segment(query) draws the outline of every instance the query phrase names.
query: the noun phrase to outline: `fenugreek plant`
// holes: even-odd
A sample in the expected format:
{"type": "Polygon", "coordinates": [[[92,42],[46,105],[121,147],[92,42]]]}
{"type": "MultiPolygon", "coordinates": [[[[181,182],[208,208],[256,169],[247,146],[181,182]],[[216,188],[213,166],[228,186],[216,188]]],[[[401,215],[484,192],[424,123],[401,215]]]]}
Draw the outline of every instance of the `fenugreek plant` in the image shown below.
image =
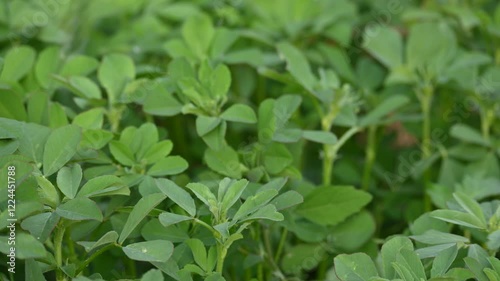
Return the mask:
{"type": "Polygon", "coordinates": [[[84,280],[273,281],[319,280],[365,281],[384,280],[460,280],[500,281],[500,229],[499,99],[500,85],[500,6],[496,1],[248,0],[119,0],[10,0],[0,3],[0,253],[0,280],[84,280]]]}

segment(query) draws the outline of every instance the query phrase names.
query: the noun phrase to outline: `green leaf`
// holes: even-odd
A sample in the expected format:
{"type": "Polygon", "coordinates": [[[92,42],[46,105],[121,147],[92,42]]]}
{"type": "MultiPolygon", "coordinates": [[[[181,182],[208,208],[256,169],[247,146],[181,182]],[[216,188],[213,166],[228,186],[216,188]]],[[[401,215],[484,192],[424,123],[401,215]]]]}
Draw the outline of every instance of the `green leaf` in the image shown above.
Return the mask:
{"type": "Polygon", "coordinates": [[[420,248],[415,251],[419,256],[422,259],[431,258],[435,257],[444,250],[445,250],[457,244],[455,243],[448,243],[444,244],[440,244],[427,247],[420,248]]]}
{"type": "Polygon", "coordinates": [[[272,143],[266,148],[263,161],[264,166],[269,173],[273,174],[277,174],[281,172],[293,162],[293,158],[292,155],[285,145],[277,143],[272,143]]]}
{"type": "Polygon", "coordinates": [[[500,281],[500,274],[489,268],[485,268],[483,271],[490,281],[500,281]]]}
{"type": "Polygon", "coordinates": [[[454,124],[450,130],[450,135],[453,137],[468,143],[477,144],[485,146],[489,146],[490,145],[488,141],[484,139],[482,135],[475,129],[467,125],[463,124],[454,124]]]}
{"type": "Polygon", "coordinates": [[[173,213],[165,212],[159,215],[159,220],[162,225],[166,227],[185,221],[192,220],[193,218],[188,216],[180,215],[173,213]]]}
{"type": "Polygon", "coordinates": [[[333,145],[337,142],[337,138],[332,132],[320,131],[311,131],[305,130],[301,133],[303,138],[311,141],[320,143],[333,145]]]}
{"type": "Polygon", "coordinates": [[[158,269],[151,269],[144,274],[140,280],[141,281],[164,281],[164,277],[162,271],[158,269]]]}
{"type": "Polygon", "coordinates": [[[413,250],[413,244],[409,238],[400,236],[396,236],[385,243],[382,247],[381,252],[383,268],[383,274],[382,274],[385,278],[392,279],[397,277],[396,273],[392,265],[396,262],[397,256],[401,250],[405,249],[409,250],[413,250]]]}
{"type": "Polygon", "coordinates": [[[283,221],[284,217],[281,213],[277,212],[276,208],[274,205],[270,204],[268,205],[263,206],[265,207],[260,208],[255,212],[249,216],[240,220],[242,222],[256,220],[264,220],[279,221],[283,221]]]}
{"type": "Polygon", "coordinates": [[[500,260],[498,258],[494,257],[488,257],[487,259],[492,268],[497,272],[500,272],[500,260]]]}
{"type": "Polygon", "coordinates": [[[156,125],[152,123],[144,123],[139,127],[135,136],[132,142],[131,148],[136,154],[137,159],[142,159],[147,151],[157,143],[159,139],[158,129],[156,125]]]}
{"type": "Polygon", "coordinates": [[[2,99],[0,99],[0,117],[4,117],[9,119],[13,119],[21,121],[26,121],[28,118],[24,105],[23,99],[18,95],[11,91],[0,89],[0,94],[2,95],[2,99]]]}
{"type": "Polygon", "coordinates": [[[42,213],[34,215],[24,219],[21,224],[22,228],[28,231],[39,241],[43,243],[47,240],[58,222],[60,217],[56,213],[50,212],[45,212],[47,213],[42,213]]]}
{"type": "Polygon", "coordinates": [[[307,219],[321,225],[334,225],[340,223],[348,217],[358,212],[371,201],[372,197],[370,194],[356,189],[350,186],[327,186],[315,189],[306,196],[303,203],[297,208],[297,213],[303,216],[307,219]]]}
{"type": "Polygon", "coordinates": [[[61,205],[56,209],[56,213],[62,217],[71,220],[77,220],[75,221],[84,220],[92,220],[103,221],[103,216],[101,211],[95,202],[87,198],[76,198],[72,199],[61,205]]]}
{"type": "Polygon", "coordinates": [[[282,268],[285,273],[294,274],[299,274],[303,270],[311,270],[315,268],[320,262],[323,258],[325,251],[324,245],[316,244],[298,244],[290,248],[284,256],[281,263],[282,268]]]}
{"type": "Polygon", "coordinates": [[[227,212],[238,200],[241,196],[244,190],[247,186],[249,182],[245,179],[241,179],[232,183],[228,188],[224,195],[220,205],[220,207],[223,213],[227,213],[227,212]]]}
{"type": "Polygon", "coordinates": [[[80,97],[87,99],[100,99],[102,95],[101,91],[94,81],[86,77],[80,76],[72,76],[66,79],[65,77],[55,76],[56,80],[61,83],[68,88],[73,92],[80,97]]]}
{"type": "Polygon", "coordinates": [[[164,140],[159,142],[155,144],[150,148],[146,151],[142,159],[143,160],[145,160],[147,164],[151,164],[157,162],[170,154],[171,150],[172,152],[173,145],[172,141],[168,140],[164,140]]]}
{"type": "Polygon", "coordinates": [[[136,163],[135,158],[132,151],[130,147],[119,141],[111,141],[109,144],[110,151],[113,156],[120,164],[128,166],[132,166],[136,163]]]}
{"type": "Polygon", "coordinates": [[[220,64],[215,68],[211,74],[211,78],[208,83],[212,96],[219,99],[226,96],[230,88],[231,82],[231,73],[229,69],[226,65],[220,64]]]}
{"type": "Polygon", "coordinates": [[[60,201],[59,194],[54,186],[49,180],[42,176],[36,176],[36,180],[40,189],[38,189],[38,194],[42,202],[43,203],[52,207],[53,208],[57,207],[60,201]]]}
{"type": "Polygon", "coordinates": [[[309,63],[304,55],[295,47],[288,42],[284,42],[277,45],[278,50],[280,55],[287,63],[287,69],[298,82],[306,89],[310,92],[312,92],[318,83],[317,79],[314,75],[312,71],[309,63]]]}
{"type": "Polygon", "coordinates": [[[252,108],[246,105],[242,104],[235,104],[224,111],[220,117],[225,120],[234,122],[247,123],[252,124],[257,122],[257,118],[255,113],[252,108]]]}
{"type": "Polygon", "coordinates": [[[61,104],[57,103],[52,103],[49,108],[49,126],[53,128],[58,128],[69,124],[67,115],[64,108],[61,104]]]}
{"type": "Polygon", "coordinates": [[[233,217],[233,221],[238,221],[251,214],[255,212],[271,201],[278,193],[278,191],[274,189],[269,189],[257,193],[257,194],[246,199],[246,200],[240,207],[233,217]]]}
{"type": "Polygon", "coordinates": [[[262,51],[256,48],[248,48],[246,49],[236,50],[226,54],[223,56],[222,61],[228,64],[248,64],[255,67],[260,67],[264,65],[265,59],[264,55],[262,51]]]}
{"type": "MultiPolygon", "coordinates": [[[[211,273],[208,277],[203,280],[205,281],[226,281],[226,280],[222,275],[221,273],[215,272],[213,273],[211,273]]],[[[256,281],[252,279],[251,281],[256,281]]]]}
{"type": "Polygon", "coordinates": [[[81,138],[81,130],[79,127],[72,125],[68,125],[56,129],[50,134],[45,145],[43,160],[43,170],[45,176],[50,176],[66,164],[75,154],[81,138]]]}
{"type": "Polygon", "coordinates": [[[156,262],[166,262],[171,256],[173,252],[173,245],[171,242],[163,240],[153,240],[151,241],[141,242],[127,245],[127,246],[122,248],[125,254],[131,259],[139,261],[156,262]]]}
{"type": "Polygon", "coordinates": [[[396,256],[396,263],[400,264],[401,265],[410,270],[412,275],[414,278],[414,280],[426,280],[426,276],[425,272],[424,267],[419,257],[415,251],[407,249],[401,249],[401,250],[396,256]]]}
{"type": "Polygon", "coordinates": [[[119,98],[125,88],[126,84],[134,80],[135,76],[135,68],[133,60],[129,57],[125,55],[119,54],[112,54],[104,57],[104,58],[98,70],[98,79],[102,86],[106,89],[110,103],[110,104],[114,104],[119,98]]]}
{"type": "Polygon", "coordinates": [[[409,103],[411,101],[408,97],[401,95],[393,95],[388,98],[383,100],[379,105],[362,118],[360,119],[359,124],[363,127],[368,126],[379,123],[381,118],[395,111],[399,108],[409,103]]]}
{"type": "Polygon", "coordinates": [[[202,137],[203,141],[207,144],[210,149],[219,151],[220,150],[227,146],[228,146],[225,140],[225,136],[227,127],[227,123],[224,119],[215,129],[203,136],[202,137]]]}
{"type": "Polygon", "coordinates": [[[299,193],[293,190],[289,190],[281,194],[274,199],[271,203],[271,204],[276,205],[275,206],[277,210],[281,210],[289,208],[297,205],[302,203],[304,199],[303,200],[303,196],[299,193]]]}
{"type": "Polygon", "coordinates": [[[371,280],[371,278],[379,276],[375,265],[369,256],[364,253],[356,253],[351,255],[343,254],[336,256],[334,260],[335,272],[339,279],[343,280],[356,281],[367,281],[371,280]]]}
{"type": "Polygon", "coordinates": [[[486,220],[484,216],[483,211],[481,207],[478,202],[471,198],[469,196],[462,192],[457,191],[453,195],[453,196],[460,206],[465,209],[468,213],[472,215],[481,221],[482,225],[486,226],[486,220]]]}
{"type": "Polygon", "coordinates": [[[132,232],[137,226],[150,212],[154,208],[163,201],[167,197],[163,194],[159,193],[154,193],[156,194],[151,194],[142,198],[136,203],[129,216],[123,228],[118,241],[121,245],[125,240],[132,232]]]}
{"type": "Polygon", "coordinates": [[[277,129],[283,129],[288,121],[299,107],[302,101],[301,97],[297,95],[281,95],[276,101],[274,107],[274,113],[276,117],[276,121],[277,129]]]}
{"type": "Polygon", "coordinates": [[[362,211],[348,218],[343,222],[335,226],[330,230],[331,236],[331,245],[335,248],[347,252],[353,252],[361,248],[372,236],[375,232],[376,226],[375,220],[369,212],[365,211],[362,211]]]}
{"type": "Polygon", "coordinates": [[[455,224],[462,225],[468,227],[481,229],[485,229],[486,225],[482,221],[471,214],[453,210],[437,210],[432,212],[431,211],[431,216],[435,218],[455,224]]]}
{"type": "Polygon", "coordinates": [[[241,178],[242,174],[240,166],[239,158],[237,152],[229,146],[225,146],[220,150],[206,149],[204,156],[204,160],[209,168],[225,176],[233,178],[241,178]]]}
{"type": "Polygon", "coordinates": [[[73,199],[76,195],[82,179],[82,170],[79,164],[75,164],[70,167],[64,167],[60,169],[57,175],[57,184],[59,189],[67,198],[73,199]]]}
{"type": "Polygon", "coordinates": [[[500,247],[500,230],[496,230],[488,234],[488,240],[486,246],[487,244],[488,249],[495,251],[497,251],[500,247]]]}
{"type": "Polygon", "coordinates": [[[188,164],[186,160],[179,156],[169,156],[163,159],[162,159],[157,162],[148,170],[147,174],[153,176],[163,176],[179,174],[183,172],[188,168],[188,164]]]}
{"type": "Polygon", "coordinates": [[[196,196],[198,199],[202,201],[205,205],[209,207],[213,214],[218,205],[217,200],[215,196],[206,185],[199,183],[188,183],[186,187],[190,189],[196,196]]]}
{"type": "Polygon", "coordinates": [[[82,128],[87,129],[92,129],[97,130],[102,128],[104,116],[104,110],[101,108],[93,108],[93,109],[83,112],[77,115],[73,120],[72,124],[77,125],[82,128]]]}
{"type": "Polygon", "coordinates": [[[218,58],[222,57],[235,42],[239,38],[239,33],[233,30],[228,29],[224,27],[218,27],[215,31],[212,47],[210,52],[212,58],[218,58]]]}
{"type": "Polygon", "coordinates": [[[213,25],[211,18],[206,15],[202,14],[198,14],[188,18],[185,22],[182,27],[182,35],[188,46],[198,59],[202,59],[206,57],[213,38],[215,33],[213,25]]]}
{"type": "Polygon", "coordinates": [[[451,57],[455,55],[456,49],[456,39],[453,31],[445,22],[419,22],[411,26],[407,42],[406,55],[408,65],[413,69],[426,68],[431,76],[438,76],[449,64],[451,57]]]}
{"type": "Polygon", "coordinates": [[[180,187],[172,181],[167,179],[155,179],[156,185],[160,191],[166,195],[174,202],[187,212],[191,216],[195,216],[196,212],[196,207],[195,203],[193,199],[187,191],[180,187]]]}
{"type": "Polygon", "coordinates": [[[275,100],[270,99],[266,99],[259,105],[258,114],[258,138],[261,143],[269,143],[272,139],[275,133],[276,129],[276,116],[274,112],[275,110],[275,100]]]}
{"type": "Polygon", "coordinates": [[[85,76],[91,73],[96,70],[99,65],[99,61],[92,57],[83,55],[73,55],[67,59],[60,73],[63,77],[76,76],[85,76]]]}
{"type": "Polygon", "coordinates": [[[216,117],[203,116],[201,115],[196,117],[196,128],[197,134],[201,137],[206,135],[216,129],[219,124],[221,123],[221,119],[216,117]]]}
{"type": "Polygon", "coordinates": [[[30,123],[26,123],[22,128],[22,134],[19,140],[19,152],[33,159],[37,163],[41,163],[43,158],[43,154],[46,142],[51,132],[49,128],[42,126],[30,123]]]}
{"type": "Polygon", "coordinates": [[[458,249],[456,245],[453,246],[440,252],[436,257],[433,262],[431,272],[431,277],[439,277],[444,276],[444,275],[448,270],[457,257],[458,249]]]}
{"type": "Polygon", "coordinates": [[[48,47],[43,50],[39,55],[38,59],[35,65],[35,75],[39,84],[46,89],[50,87],[53,83],[52,74],[58,72],[59,67],[61,63],[60,58],[61,56],[60,51],[61,51],[60,47],[53,46],[55,47],[48,47]]]}
{"type": "Polygon", "coordinates": [[[112,175],[103,175],[91,179],[86,183],[82,187],[78,193],[77,197],[93,197],[110,195],[114,194],[118,194],[127,195],[130,193],[127,186],[125,184],[122,179],[112,175]]]}
{"type": "Polygon", "coordinates": [[[205,247],[202,241],[198,239],[188,239],[188,240],[184,242],[189,246],[193,255],[195,261],[205,272],[209,272],[211,269],[208,268],[207,256],[207,252],[205,247]]]}
{"type": "Polygon", "coordinates": [[[36,57],[36,53],[34,49],[28,46],[20,46],[10,49],[6,54],[4,59],[2,72],[0,74],[0,81],[11,82],[17,82],[27,74],[29,73],[33,66],[36,57]]]}
{"type": "Polygon", "coordinates": [[[115,231],[109,231],[96,241],[79,241],[76,243],[84,247],[86,252],[88,253],[110,243],[116,243],[116,242],[118,238],[119,237],[117,232],[115,231]]]}
{"type": "Polygon", "coordinates": [[[412,236],[409,237],[419,242],[431,245],[443,244],[448,243],[470,243],[469,239],[465,237],[453,234],[443,232],[432,229],[431,229],[420,235],[412,236]]]}
{"type": "Polygon", "coordinates": [[[386,26],[377,26],[377,31],[378,31],[375,35],[365,31],[363,41],[363,46],[366,50],[383,64],[390,69],[393,69],[402,65],[403,59],[403,40],[401,35],[395,28],[386,26]]]}
{"type": "Polygon", "coordinates": [[[484,267],[475,259],[470,257],[466,257],[462,260],[464,260],[466,265],[473,273],[475,277],[478,281],[489,281],[488,277],[487,277],[483,271],[484,267]]]}
{"type": "Polygon", "coordinates": [[[47,281],[44,276],[42,270],[40,266],[40,263],[31,258],[32,259],[27,259],[25,262],[25,280],[28,281],[47,281]]]}
{"type": "Polygon", "coordinates": [[[145,98],[144,102],[143,107],[144,112],[154,115],[159,116],[173,116],[181,113],[182,105],[171,93],[167,91],[167,85],[161,81],[155,81],[151,81],[152,85],[149,89],[148,94],[145,98]]]}
{"type": "MultiPolygon", "coordinates": [[[[43,244],[32,236],[26,233],[20,232],[16,234],[15,246],[16,252],[16,259],[44,258],[48,254],[43,244]]],[[[3,235],[0,239],[0,252],[7,254],[10,253],[10,248],[14,245],[8,244],[8,237],[3,235]]]]}

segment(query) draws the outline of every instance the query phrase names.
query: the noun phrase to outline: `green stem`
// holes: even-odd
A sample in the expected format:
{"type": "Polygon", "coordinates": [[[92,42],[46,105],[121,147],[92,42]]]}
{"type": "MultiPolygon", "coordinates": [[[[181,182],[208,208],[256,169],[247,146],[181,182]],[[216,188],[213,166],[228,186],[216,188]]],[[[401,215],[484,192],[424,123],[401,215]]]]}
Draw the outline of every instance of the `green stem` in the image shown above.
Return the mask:
{"type": "Polygon", "coordinates": [[[203,221],[199,219],[194,219],[194,223],[195,222],[206,228],[216,237],[220,236],[219,235],[219,233],[212,227],[203,221]]]}
{"type": "MultiPolygon", "coordinates": [[[[428,160],[431,156],[431,107],[434,91],[432,86],[428,85],[422,89],[421,98],[420,100],[423,117],[422,134],[422,144],[423,160],[428,160]]],[[[430,183],[430,171],[428,168],[424,173],[424,182],[425,190],[429,189],[430,183]]],[[[424,210],[430,211],[432,207],[430,199],[428,195],[424,191],[424,210]]]]}
{"type": "MultiPolygon", "coordinates": [[[[264,239],[265,248],[267,253],[266,256],[269,261],[269,264],[272,266],[274,274],[282,281],[286,281],[287,280],[285,276],[281,271],[277,263],[276,258],[272,255],[274,251],[273,250],[271,244],[270,236],[270,232],[268,228],[266,228],[263,233],[264,239]]],[[[277,251],[275,254],[276,257],[276,253],[279,253],[277,251]]]]}
{"type": "Polygon", "coordinates": [[[328,265],[331,264],[331,260],[327,258],[324,258],[319,265],[318,270],[317,280],[325,280],[326,276],[327,268],[328,270],[328,265]]]}
{"type": "Polygon", "coordinates": [[[259,281],[264,281],[264,274],[263,267],[262,263],[259,263],[257,269],[257,277],[259,281]]]}
{"type": "Polygon", "coordinates": [[[66,229],[62,222],[60,223],[57,228],[54,239],[54,243],[55,257],[57,267],[56,272],[56,279],[57,281],[61,281],[65,280],[64,274],[62,270],[61,269],[63,263],[62,252],[62,247],[65,230],[66,229]]]}
{"type": "Polygon", "coordinates": [[[362,185],[362,189],[366,191],[369,189],[371,178],[372,171],[374,162],[376,155],[376,136],[377,128],[374,124],[368,128],[368,137],[365,156],[365,163],[363,175],[362,185]]]}
{"type": "Polygon", "coordinates": [[[490,141],[490,129],[492,124],[494,120],[494,111],[489,108],[481,110],[481,129],[483,137],[486,141],[490,141]]]}
{"type": "Polygon", "coordinates": [[[340,139],[333,145],[329,144],[324,144],[323,147],[324,151],[323,160],[323,185],[327,186],[331,184],[332,174],[334,162],[338,152],[343,145],[356,133],[361,129],[358,127],[351,127],[348,131],[344,133],[340,139]]]}
{"type": "Polygon", "coordinates": [[[78,268],[76,272],[76,276],[77,275],[83,271],[94,259],[106,251],[114,246],[118,246],[117,245],[112,243],[105,246],[95,252],[82,263],[78,268]]]}
{"type": "Polygon", "coordinates": [[[116,105],[111,105],[108,112],[108,118],[111,125],[111,131],[114,133],[118,133],[123,111],[125,110],[125,106],[123,105],[118,105],[114,104],[116,105]]]}
{"type": "Polygon", "coordinates": [[[332,178],[333,164],[335,156],[337,156],[332,153],[333,149],[332,151],[333,146],[328,144],[324,144],[323,147],[323,179],[322,183],[324,186],[328,186],[331,184],[332,178]]]}
{"type": "Polygon", "coordinates": [[[73,242],[72,242],[70,234],[70,229],[69,227],[66,231],[66,242],[68,246],[69,253],[69,257],[71,261],[75,261],[77,259],[73,242]]]}
{"type": "Polygon", "coordinates": [[[130,276],[135,276],[137,275],[136,264],[135,266],[135,261],[131,259],[127,259],[126,262],[127,262],[126,267],[130,276]]]}
{"type": "Polygon", "coordinates": [[[223,245],[221,243],[217,242],[217,261],[216,272],[222,274],[224,262],[227,252],[227,248],[223,245]]]}
{"type": "Polygon", "coordinates": [[[288,231],[286,228],[283,228],[278,246],[274,257],[275,262],[278,262],[283,250],[285,242],[286,242],[288,231]]]}

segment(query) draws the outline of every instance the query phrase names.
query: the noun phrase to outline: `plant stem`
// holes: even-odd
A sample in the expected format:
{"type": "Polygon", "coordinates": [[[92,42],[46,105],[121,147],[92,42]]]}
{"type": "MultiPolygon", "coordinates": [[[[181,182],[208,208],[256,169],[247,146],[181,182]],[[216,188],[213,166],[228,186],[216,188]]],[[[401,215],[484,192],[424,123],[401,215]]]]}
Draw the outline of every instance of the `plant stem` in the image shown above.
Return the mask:
{"type": "Polygon", "coordinates": [[[56,279],[57,281],[61,281],[65,280],[64,274],[62,270],[61,269],[63,261],[62,254],[62,247],[65,230],[66,229],[62,222],[60,223],[57,228],[54,239],[54,244],[55,258],[57,267],[56,272],[56,279]]]}
{"type": "Polygon", "coordinates": [[[77,257],[76,257],[74,245],[72,242],[70,234],[70,229],[69,227],[66,231],[66,242],[68,246],[69,254],[69,259],[72,261],[76,261],[77,257]]]}
{"type": "Polygon", "coordinates": [[[363,175],[362,185],[362,189],[366,191],[369,189],[371,178],[372,171],[374,162],[376,155],[376,136],[377,128],[374,124],[368,128],[368,136],[365,157],[365,163],[363,175]]]}
{"type": "Polygon", "coordinates": [[[332,145],[327,144],[323,144],[323,179],[322,183],[325,187],[331,184],[332,177],[333,163],[335,155],[332,155],[332,145]]]}
{"type": "Polygon", "coordinates": [[[112,243],[113,244],[109,244],[101,248],[95,252],[82,263],[78,268],[76,272],[76,276],[77,275],[83,271],[94,259],[106,251],[114,246],[118,246],[117,245],[112,243]]]}
{"type": "Polygon", "coordinates": [[[488,108],[489,109],[485,109],[481,110],[481,129],[483,138],[487,141],[491,140],[490,139],[490,129],[492,124],[494,120],[494,111],[488,108]]]}
{"type": "Polygon", "coordinates": [[[127,263],[126,268],[127,266],[128,272],[128,274],[131,276],[135,276],[137,275],[135,261],[131,259],[126,259],[127,263]]]}
{"type": "MultiPolygon", "coordinates": [[[[431,111],[431,107],[434,91],[433,87],[430,85],[426,85],[422,90],[420,100],[423,117],[422,132],[422,144],[423,160],[428,160],[431,156],[431,117],[430,115],[431,111]]],[[[424,190],[424,211],[430,211],[432,207],[430,199],[424,190]]],[[[430,183],[430,171],[427,169],[424,173],[424,182],[425,190],[429,189],[430,183]]]]}
{"type": "Polygon", "coordinates": [[[289,231],[285,228],[283,228],[277,250],[276,251],[274,258],[275,262],[278,262],[283,250],[284,244],[285,244],[288,232],[289,231]]]}
{"type": "Polygon", "coordinates": [[[281,271],[277,263],[276,258],[272,256],[273,250],[271,244],[269,227],[264,230],[263,236],[266,252],[266,256],[269,261],[269,263],[273,268],[275,276],[277,276],[280,280],[285,281],[287,280],[285,276],[281,271]]]}
{"type": "Polygon", "coordinates": [[[216,272],[220,273],[222,274],[224,262],[227,252],[227,248],[223,245],[221,243],[217,242],[217,263],[216,272]]]}
{"type": "Polygon", "coordinates": [[[111,125],[111,131],[116,134],[119,130],[120,123],[122,116],[123,111],[125,110],[125,106],[123,105],[111,105],[108,111],[108,118],[111,125]]]}
{"type": "Polygon", "coordinates": [[[318,269],[318,273],[317,280],[324,280],[326,276],[326,272],[330,263],[330,259],[326,258],[320,262],[318,269]]]}
{"type": "Polygon", "coordinates": [[[324,151],[323,160],[323,185],[327,186],[331,184],[332,174],[334,162],[336,157],[339,150],[353,135],[359,131],[360,127],[351,127],[348,131],[344,133],[340,139],[334,144],[324,144],[323,147],[324,151]]]}

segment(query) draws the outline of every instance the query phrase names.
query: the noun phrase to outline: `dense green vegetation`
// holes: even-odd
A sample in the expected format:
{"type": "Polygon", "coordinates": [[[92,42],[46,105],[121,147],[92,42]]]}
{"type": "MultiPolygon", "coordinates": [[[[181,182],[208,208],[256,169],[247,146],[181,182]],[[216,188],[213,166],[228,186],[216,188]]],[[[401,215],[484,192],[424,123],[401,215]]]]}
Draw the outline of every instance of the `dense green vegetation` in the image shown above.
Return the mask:
{"type": "Polygon", "coordinates": [[[428,280],[441,281],[463,280],[500,281],[500,146],[500,3],[492,0],[384,0],[3,0],[0,4],[0,280],[18,280],[265,281],[321,280],[336,281],[428,280]]]}

